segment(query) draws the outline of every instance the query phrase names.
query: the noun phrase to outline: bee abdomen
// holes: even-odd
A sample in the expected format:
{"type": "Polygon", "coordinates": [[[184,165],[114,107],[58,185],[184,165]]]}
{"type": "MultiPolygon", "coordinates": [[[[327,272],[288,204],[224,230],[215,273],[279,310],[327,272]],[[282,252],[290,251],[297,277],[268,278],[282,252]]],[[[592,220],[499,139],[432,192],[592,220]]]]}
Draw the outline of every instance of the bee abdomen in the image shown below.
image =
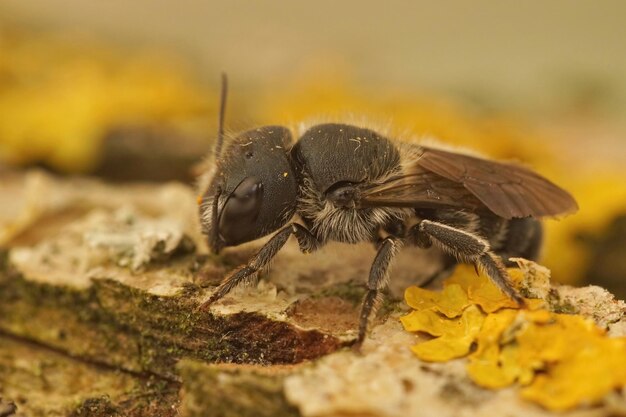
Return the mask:
{"type": "Polygon", "coordinates": [[[502,240],[492,248],[504,260],[506,265],[510,267],[513,263],[507,259],[519,257],[531,260],[537,260],[540,253],[543,236],[543,231],[542,226],[539,220],[532,218],[516,218],[507,221],[507,228],[502,240]]]}
{"type": "Polygon", "coordinates": [[[514,264],[507,259],[518,257],[535,260],[539,257],[543,235],[541,222],[534,218],[523,218],[505,219],[495,215],[479,215],[475,213],[453,210],[422,210],[417,212],[420,218],[431,219],[477,235],[487,240],[492,250],[501,257],[508,267],[514,264]]]}

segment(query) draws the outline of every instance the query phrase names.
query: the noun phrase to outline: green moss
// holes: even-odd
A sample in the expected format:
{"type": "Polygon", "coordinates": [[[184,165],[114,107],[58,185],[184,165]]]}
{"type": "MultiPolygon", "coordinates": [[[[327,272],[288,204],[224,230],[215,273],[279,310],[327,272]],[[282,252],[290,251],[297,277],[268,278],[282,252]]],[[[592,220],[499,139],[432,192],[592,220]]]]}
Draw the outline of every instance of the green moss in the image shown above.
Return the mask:
{"type": "Polygon", "coordinates": [[[70,417],[122,417],[123,415],[111,402],[109,396],[103,396],[98,398],[89,398],[79,405],[71,412],[70,417]]]}
{"type": "Polygon", "coordinates": [[[2,395],[15,401],[17,405],[19,415],[26,415],[35,417],[76,416],[107,416],[172,417],[177,415],[179,384],[154,376],[145,376],[123,372],[86,361],[73,358],[51,349],[17,339],[0,336],[0,376],[2,395]]]}
{"type": "Polygon", "coordinates": [[[170,379],[178,379],[173,366],[180,358],[189,358],[207,362],[266,363],[295,363],[330,353],[340,347],[340,341],[316,331],[304,331],[284,322],[277,322],[256,313],[240,313],[222,317],[205,312],[195,313],[195,301],[185,296],[159,297],[110,279],[97,280],[87,290],[30,281],[16,273],[5,269],[0,275],[0,329],[56,348],[76,356],[135,372],[151,372],[170,379]]]}
{"type": "Polygon", "coordinates": [[[564,299],[560,296],[559,292],[554,289],[551,289],[548,295],[547,301],[549,305],[551,311],[556,313],[567,314],[578,314],[580,309],[569,300],[564,299]]]}
{"type": "Polygon", "coordinates": [[[349,282],[341,283],[325,288],[318,293],[313,295],[313,297],[328,297],[335,296],[351,303],[355,306],[361,304],[367,290],[362,282],[350,281],[349,282]]]}

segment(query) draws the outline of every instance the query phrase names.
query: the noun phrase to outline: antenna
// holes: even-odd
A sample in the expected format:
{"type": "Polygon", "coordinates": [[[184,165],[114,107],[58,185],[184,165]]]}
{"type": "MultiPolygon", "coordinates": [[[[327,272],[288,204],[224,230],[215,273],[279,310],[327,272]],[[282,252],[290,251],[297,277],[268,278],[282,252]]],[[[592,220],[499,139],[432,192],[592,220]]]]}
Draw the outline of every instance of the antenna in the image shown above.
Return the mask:
{"type": "Polygon", "coordinates": [[[228,79],[226,73],[223,72],[221,75],[221,89],[220,106],[219,115],[218,134],[216,142],[215,151],[215,158],[219,158],[221,151],[224,139],[224,125],[225,113],[228,85],[228,79]]]}

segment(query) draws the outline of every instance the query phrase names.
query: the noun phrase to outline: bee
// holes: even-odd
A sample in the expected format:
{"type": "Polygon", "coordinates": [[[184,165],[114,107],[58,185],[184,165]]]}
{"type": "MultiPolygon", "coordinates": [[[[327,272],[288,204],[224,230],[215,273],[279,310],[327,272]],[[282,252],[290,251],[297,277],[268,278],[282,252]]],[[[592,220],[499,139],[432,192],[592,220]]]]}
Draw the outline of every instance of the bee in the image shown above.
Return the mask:
{"type": "Polygon", "coordinates": [[[265,126],[246,131],[232,138],[223,149],[224,135],[223,130],[227,85],[225,75],[222,81],[220,120],[212,171],[199,199],[200,220],[210,248],[215,252],[275,233],[249,261],[229,274],[200,308],[205,309],[268,265],[293,234],[303,254],[316,251],[332,240],[346,243],[373,242],[378,248],[367,279],[367,291],[361,308],[356,346],[360,346],[366,336],[369,319],[375,312],[387,283],[390,267],[395,256],[403,246],[438,247],[447,255],[440,275],[450,273],[457,263],[468,263],[483,271],[502,291],[522,307],[523,299],[511,284],[506,269],[509,257],[537,258],[542,240],[540,218],[558,216],[577,211],[577,203],[568,192],[524,166],[485,159],[467,154],[393,140],[373,130],[349,124],[329,123],[312,126],[295,140],[290,130],[281,126],[265,126]]]}

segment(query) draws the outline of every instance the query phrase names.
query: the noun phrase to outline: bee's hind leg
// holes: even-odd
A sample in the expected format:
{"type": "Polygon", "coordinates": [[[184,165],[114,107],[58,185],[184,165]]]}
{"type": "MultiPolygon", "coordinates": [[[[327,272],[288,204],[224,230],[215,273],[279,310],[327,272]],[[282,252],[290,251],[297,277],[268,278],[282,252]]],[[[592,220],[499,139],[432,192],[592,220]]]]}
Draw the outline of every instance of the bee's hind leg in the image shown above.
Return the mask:
{"type": "Polygon", "coordinates": [[[206,309],[213,303],[223,297],[239,284],[255,274],[272,260],[288,240],[292,234],[296,236],[301,251],[305,253],[311,252],[319,248],[322,244],[310,231],[300,224],[292,223],[282,229],[273,236],[252,258],[247,264],[241,266],[224,279],[208,300],[201,304],[198,309],[206,309]]]}
{"type": "Polygon", "coordinates": [[[497,286],[520,306],[524,306],[524,300],[512,286],[509,281],[509,278],[502,260],[495,254],[491,250],[489,243],[484,239],[470,232],[440,223],[428,220],[423,220],[416,226],[420,232],[429,236],[433,241],[460,261],[472,263],[482,268],[484,271],[497,286]]]}
{"type": "Polygon", "coordinates": [[[370,317],[375,313],[381,300],[383,289],[387,286],[388,273],[391,262],[401,246],[401,240],[393,237],[387,237],[381,242],[376,256],[371,267],[367,286],[368,290],[363,301],[360,315],[359,330],[358,337],[353,347],[358,350],[363,342],[366,335],[370,317]]]}
{"type": "MultiPolygon", "coordinates": [[[[427,287],[433,283],[444,279],[450,276],[454,271],[459,261],[452,255],[444,251],[441,262],[442,263],[439,269],[435,272],[421,280],[418,285],[421,287],[427,287]]],[[[418,223],[407,229],[405,242],[410,245],[413,245],[422,249],[428,249],[432,247],[432,241],[430,236],[420,230],[419,223],[418,223]]]]}

